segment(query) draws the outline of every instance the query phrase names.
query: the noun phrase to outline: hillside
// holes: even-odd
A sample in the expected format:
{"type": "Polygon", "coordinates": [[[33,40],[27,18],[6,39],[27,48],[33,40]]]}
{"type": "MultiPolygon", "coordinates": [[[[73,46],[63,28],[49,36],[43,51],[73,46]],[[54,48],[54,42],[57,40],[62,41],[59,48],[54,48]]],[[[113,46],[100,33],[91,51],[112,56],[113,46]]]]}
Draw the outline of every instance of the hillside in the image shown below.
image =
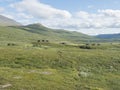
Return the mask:
{"type": "Polygon", "coordinates": [[[69,42],[77,43],[84,42],[90,42],[90,41],[94,42],[98,42],[109,41],[108,39],[104,40],[103,38],[100,38],[100,36],[93,37],[79,32],[74,31],[70,31],[61,29],[52,29],[42,25],[43,24],[35,23],[37,24],[32,24],[24,26],[23,26],[14,20],[8,18],[0,15],[0,41],[17,41],[24,42],[28,41],[26,42],[31,42],[41,39],[47,39],[53,42],[62,42],[60,41],[69,42]]]}
{"type": "Polygon", "coordinates": [[[54,39],[58,40],[56,39],[60,40],[59,39],[63,40],[67,41],[65,40],[70,41],[75,41],[76,42],[89,40],[94,38],[91,36],[80,33],[81,32],[70,31],[59,29],[52,29],[44,26],[40,24],[30,24],[32,25],[28,25],[21,28],[23,29],[30,32],[35,33],[42,35],[43,35],[50,38],[54,40],[54,39]]]}
{"type": "Polygon", "coordinates": [[[4,16],[0,15],[0,26],[16,26],[21,25],[21,24],[12,19],[8,18],[4,16]]]}
{"type": "Polygon", "coordinates": [[[22,25],[20,24],[14,20],[8,18],[4,16],[0,15],[0,41],[17,41],[24,42],[28,41],[26,42],[30,42],[40,39],[48,39],[53,42],[67,41],[68,42],[81,42],[90,40],[94,39],[93,37],[77,32],[72,32],[64,30],[57,29],[53,29],[46,27],[41,24],[35,23],[37,24],[32,24],[24,26],[20,26],[22,25]]]}
{"type": "Polygon", "coordinates": [[[41,39],[47,39],[53,42],[67,41],[70,42],[81,42],[91,40],[95,39],[94,38],[90,36],[80,33],[76,32],[72,32],[64,30],[57,30],[48,28],[42,25],[34,24],[30,25],[24,26],[8,26],[10,27],[6,26],[7,27],[0,26],[0,41],[8,41],[27,42],[25,41],[30,42],[35,41],[41,39]]]}

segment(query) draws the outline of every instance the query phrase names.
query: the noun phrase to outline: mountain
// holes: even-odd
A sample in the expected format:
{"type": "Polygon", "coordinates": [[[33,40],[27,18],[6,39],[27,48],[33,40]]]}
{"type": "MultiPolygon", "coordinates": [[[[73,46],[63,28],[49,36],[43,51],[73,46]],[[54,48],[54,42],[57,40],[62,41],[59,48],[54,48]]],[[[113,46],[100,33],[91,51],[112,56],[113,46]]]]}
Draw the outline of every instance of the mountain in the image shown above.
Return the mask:
{"type": "Polygon", "coordinates": [[[30,24],[30,25],[23,26],[15,21],[15,20],[10,19],[1,15],[0,16],[0,41],[13,41],[20,42],[18,41],[23,42],[30,42],[42,39],[47,39],[53,42],[59,42],[63,41],[74,42],[84,42],[92,40],[95,40],[95,38],[91,36],[85,34],[79,33],[81,32],[69,31],[61,29],[52,29],[47,27],[43,25],[38,23],[34,24],[30,24]]]}
{"type": "Polygon", "coordinates": [[[103,34],[95,36],[98,38],[107,39],[120,39],[120,33],[116,34],[103,34]]]}
{"type": "Polygon", "coordinates": [[[22,25],[20,23],[16,22],[16,21],[11,19],[4,16],[0,15],[0,26],[15,26],[22,25]]]}
{"type": "Polygon", "coordinates": [[[94,37],[100,39],[100,41],[105,42],[119,42],[120,40],[120,33],[116,34],[101,34],[94,37]]]}
{"type": "Polygon", "coordinates": [[[42,25],[34,24],[30,24],[32,25],[22,26],[5,26],[7,27],[0,26],[0,41],[13,41],[20,42],[18,41],[23,42],[31,42],[43,39],[47,39],[51,41],[52,42],[58,42],[65,41],[78,43],[81,42],[85,42],[89,40],[94,40],[95,38],[91,36],[86,35],[78,32],[74,32],[63,30],[58,29],[54,29],[48,28],[42,25]]]}

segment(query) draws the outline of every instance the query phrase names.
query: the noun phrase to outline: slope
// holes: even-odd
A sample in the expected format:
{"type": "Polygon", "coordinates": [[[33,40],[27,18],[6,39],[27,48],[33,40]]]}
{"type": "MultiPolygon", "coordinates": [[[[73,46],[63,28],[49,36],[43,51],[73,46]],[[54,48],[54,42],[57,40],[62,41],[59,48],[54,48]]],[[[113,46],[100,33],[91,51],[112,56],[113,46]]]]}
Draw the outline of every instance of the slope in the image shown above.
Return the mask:
{"type": "Polygon", "coordinates": [[[8,27],[0,26],[0,41],[9,41],[22,42],[28,42],[33,41],[42,37],[44,37],[44,36],[29,32],[22,30],[18,28],[12,27],[8,27]]]}
{"type": "Polygon", "coordinates": [[[4,16],[0,15],[0,26],[15,26],[22,25],[20,23],[16,22],[16,21],[11,19],[4,16]]]}
{"type": "Polygon", "coordinates": [[[79,33],[81,32],[70,31],[59,29],[52,29],[44,26],[40,24],[32,24],[30,25],[19,27],[23,30],[28,31],[34,33],[36,33],[40,35],[43,35],[47,38],[54,40],[62,40],[76,42],[86,41],[90,40],[94,40],[96,39],[91,36],[85,34],[79,33]]]}
{"type": "Polygon", "coordinates": [[[80,42],[84,42],[92,40],[94,40],[96,39],[91,36],[86,35],[78,32],[72,31],[74,32],[64,30],[52,29],[46,27],[40,24],[31,24],[33,25],[21,26],[8,26],[10,27],[6,26],[7,27],[3,26],[0,26],[0,41],[22,41],[20,42],[24,41],[23,42],[29,41],[30,42],[35,41],[41,39],[47,39],[53,42],[58,42],[62,41],[75,42],[75,43],[78,42],[78,43],[80,42]]]}

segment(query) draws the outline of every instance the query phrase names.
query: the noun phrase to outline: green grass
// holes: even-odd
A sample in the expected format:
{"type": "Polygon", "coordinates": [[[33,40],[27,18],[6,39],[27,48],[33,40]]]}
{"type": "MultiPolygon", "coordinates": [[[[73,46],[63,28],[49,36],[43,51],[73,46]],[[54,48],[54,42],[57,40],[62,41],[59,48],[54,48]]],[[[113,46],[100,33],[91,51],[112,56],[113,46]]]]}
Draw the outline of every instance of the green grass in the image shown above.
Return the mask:
{"type": "Polygon", "coordinates": [[[107,44],[103,44],[100,46],[95,46],[95,48],[89,49],[80,49],[79,47],[66,45],[68,46],[53,44],[44,44],[40,47],[32,47],[32,45],[28,45],[26,48],[26,45],[22,44],[22,46],[1,46],[0,49],[0,89],[5,90],[119,90],[120,88],[120,48],[119,44],[112,44],[114,45],[107,44]],[[9,85],[5,88],[4,85],[9,85]]]}

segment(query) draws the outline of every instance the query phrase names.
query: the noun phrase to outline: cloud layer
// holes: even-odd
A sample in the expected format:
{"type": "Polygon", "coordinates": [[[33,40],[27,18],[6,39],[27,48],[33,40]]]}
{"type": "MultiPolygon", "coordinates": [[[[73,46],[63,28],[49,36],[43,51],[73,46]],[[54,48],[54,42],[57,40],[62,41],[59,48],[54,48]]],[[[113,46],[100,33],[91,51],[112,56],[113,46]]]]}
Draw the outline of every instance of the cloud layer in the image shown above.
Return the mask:
{"type": "Polygon", "coordinates": [[[0,7],[0,12],[3,12],[4,10],[4,8],[2,7],[0,7]]]}
{"type": "MultiPolygon", "coordinates": [[[[58,9],[46,4],[41,3],[39,0],[20,0],[22,1],[11,3],[9,6],[9,8],[13,9],[15,11],[10,13],[9,12],[5,12],[4,9],[5,8],[0,7],[0,12],[3,12],[4,10],[4,13],[1,13],[4,15],[15,19],[19,21],[24,24],[26,24],[38,22],[53,28],[60,28],[73,30],[88,29],[95,29],[116,28],[120,28],[120,10],[106,9],[96,11],[98,12],[92,13],[84,11],[72,12],[71,14],[69,11],[65,10],[58,9]]],[[[94,6],[89,6],[87,7],[91,8],[94,6]]]]}
{"type": "Polygon", "coordinates": [[[120,28],[120,10],[113,10],[109,9],[105,10],[98,10],[97,13],[90,13],[83,11],[81,11],[74,13],[71,14],[71,13],[65,10],[62,10],[54,8],[52,6],[45,4],[42,3],[37,0],[22,0],[22,1],[11,4],[11,7],[16,9],[19,13],[18,17],[19,16],[20,16],[24,18],[29,19],[34,17],[40,19],[38,20],[42,20],[40,21],[45,24],[53,27],[64,28],[78,29],[81,28],[120,28]]]}
{"type": "Polygon", "coordinates": [[[57,18],[54,20],[50,20],[49,23],[48,20],[46,20],[42,21],[46,24],[47,24],[47,21],[49,25],[51,25],[55,27],[56,25],[56,27],[67,28],[75,29],[79,30],[81,28],[89,29],[92,28],[97,28],[95,29],[104,28],[120,28],[120,10],[112,10],[106,9],[108,10],[98,10],[97,13],[89,13],[84,11],[80,11],[74,14],[73,15],[71,18],[67,19],[63,19],[63,20],[57,18]]]}
{"type": "Polygon", "coordinates": [[[18,11],[23,12],[27,12],[29,14],[33,15],[35,17],[48,19],[51,18],[59,18],[57,17],[62,18],[70,18],[71,16],[71,15],[68,11],[64,10],[60,10],[52,7],[52,6],[41,3],[37,0],[22,0],[22,1],[17,3],[11,4],[11,7],[16,8],[18,11]],[[29,1],[29,5],[28,3],[29,1]]]}

